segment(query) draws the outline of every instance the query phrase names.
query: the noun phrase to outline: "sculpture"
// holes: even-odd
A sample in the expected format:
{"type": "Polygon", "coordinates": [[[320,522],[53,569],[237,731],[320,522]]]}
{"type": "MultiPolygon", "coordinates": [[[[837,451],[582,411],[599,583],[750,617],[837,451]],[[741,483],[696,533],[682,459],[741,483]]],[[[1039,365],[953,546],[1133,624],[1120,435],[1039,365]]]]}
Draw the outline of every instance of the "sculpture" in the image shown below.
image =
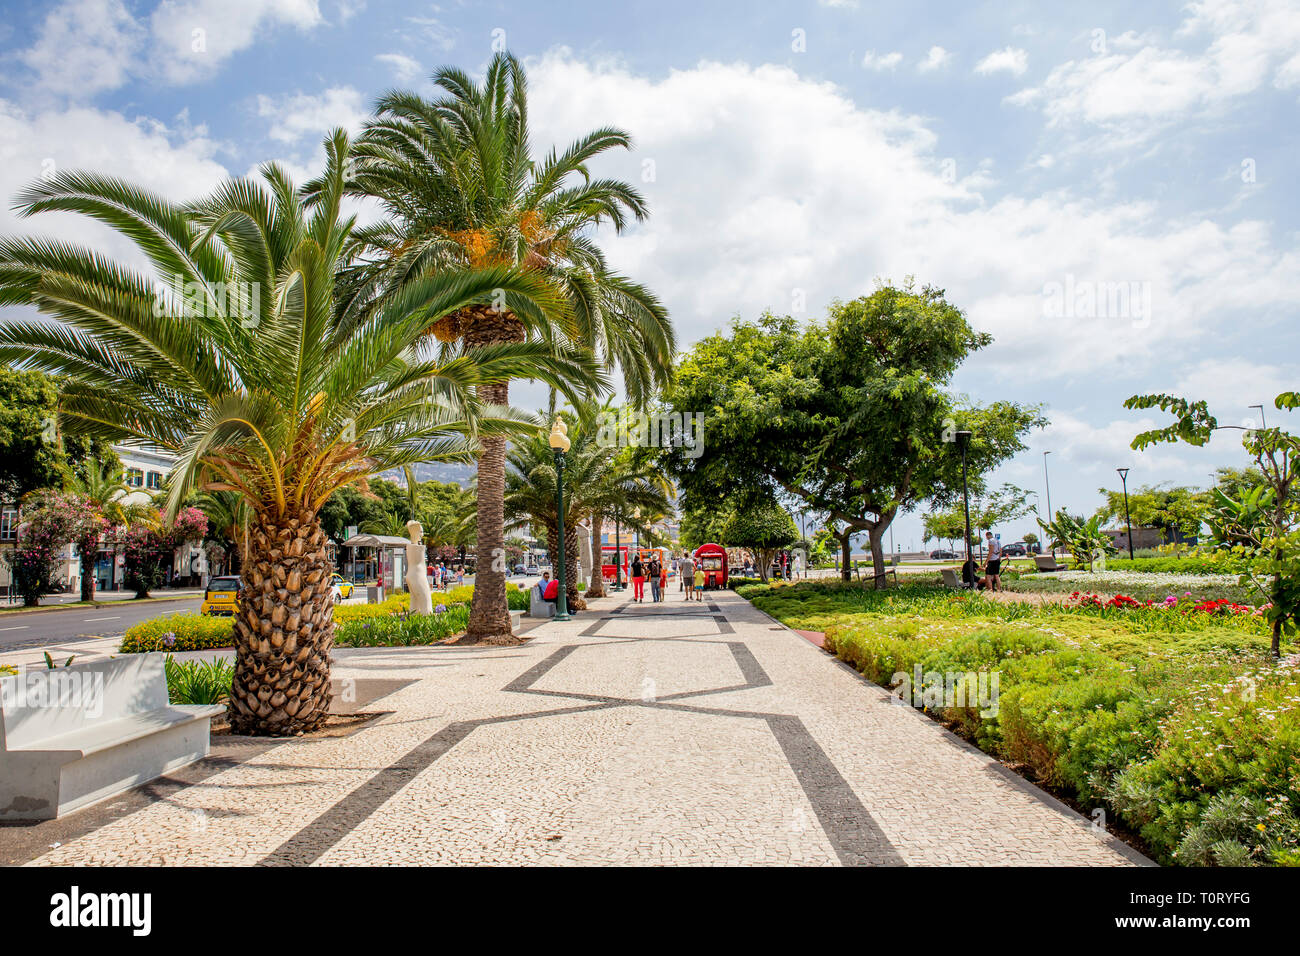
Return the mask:
{"type": "Polygon", "coordinates": [[[406,528],[410,542],[405,547],[407,572],[406,583],[410,598],[410,611],[414,614],[428,614],[432,612],[431,590],[428,579],[426,550],[423,540],[423,531],[421,523],[415,520],[407,521],[406,528]]]}

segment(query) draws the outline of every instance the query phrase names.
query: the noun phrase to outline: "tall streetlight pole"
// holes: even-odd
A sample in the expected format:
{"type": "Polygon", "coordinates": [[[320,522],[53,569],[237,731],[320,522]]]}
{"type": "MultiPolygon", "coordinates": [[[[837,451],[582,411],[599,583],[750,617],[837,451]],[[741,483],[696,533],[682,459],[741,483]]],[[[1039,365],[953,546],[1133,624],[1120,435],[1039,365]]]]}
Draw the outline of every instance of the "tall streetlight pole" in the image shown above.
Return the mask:
{"type": "Polygon", "coordinates": [[[558,546],[559,567],[558,572],[558,588],[555,621],[569,621],[570,617],[567,607],[567,562],[565,552],[565,513],[563,489],[563,473],[565,462],[565,453],[569,450],[571,443],[567,436],[567,428],[558,415],[549,436],[549,442],[554,454],[557,478],[558,546]]]}
{"type": "Polygon", "coordinates": [[[614,514],[616,525],[615,557],[616,579],[612,590],[620,591],[626,588],[622,582],[621,573],[622,561],[620,533],[621,535],[621,511],[616,509],[614,514]]]}
{"type": "MultiPolygon", "coordinates": [[[[1051,508],[1050,495],[1050,483],[1048,474],[1047,457],[1052,451],[1043,451],[1044,473],[1048,515],[1048,524],[1052,523],[1054,516],[1051,508]]],[[[1055,557],[1055,547],[1053,543],[1051,551],[1053,559],[1055,557]]]]}
{"type": "Polygon", "coordinates": [[[1130,556],[1130,560],[1134,560],[1134,551],[1133,544],[1131,520],[1129,512],[1129,505],[1126,486],[1126,476],[1130,469],[1125,467],[1116,469],[1122,480],[1126,520],[1126,534],[1128,541],[1128,547],[1130,556]]]}
{"type": "Polygon", "coordinates": [[[970,524],[967,478],[967,450],[972,433],[968,431],[956,431],[955,437],[961,453],[962,463],[963,501],[965,525],[965,560],[962,571],[970,560],[971,522],[970,524]]]}

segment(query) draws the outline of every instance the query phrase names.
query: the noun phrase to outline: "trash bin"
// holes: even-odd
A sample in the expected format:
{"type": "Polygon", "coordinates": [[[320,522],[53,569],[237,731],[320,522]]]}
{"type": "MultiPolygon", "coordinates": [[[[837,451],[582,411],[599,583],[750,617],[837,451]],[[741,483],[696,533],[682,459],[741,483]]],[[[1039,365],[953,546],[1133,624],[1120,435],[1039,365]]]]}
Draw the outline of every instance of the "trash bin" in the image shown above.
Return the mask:
{"type": "Polygon", "coordinates": [[[366,585],[367,603],[376,604],[385,601],[383,585],[377,584],[375,585],[366,585]]]}

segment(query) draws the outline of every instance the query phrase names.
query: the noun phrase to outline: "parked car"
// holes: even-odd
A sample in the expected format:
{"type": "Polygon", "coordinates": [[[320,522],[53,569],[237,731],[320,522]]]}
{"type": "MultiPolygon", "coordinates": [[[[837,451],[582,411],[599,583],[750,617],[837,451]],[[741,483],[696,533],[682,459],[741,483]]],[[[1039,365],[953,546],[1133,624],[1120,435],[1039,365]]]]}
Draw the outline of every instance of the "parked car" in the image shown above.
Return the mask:
{"type": "Polygon", "coordinates": [[[1009,557],[1024,557],[1027,553],[1027,548],[1024,542],[1014,542],[1003,546],[1002,551],[1003,555],[1009,557]]]}
{"type": "Polygon", "coordinates": [[[952,551],[944,549],[937,549],[932,551],[931,550],[929,557],[933,560],[942,560],[953,559],[957,556],[952,551]]]}
{"type": "Polygon", "coordinates": [[[355,586],[350,582],[346,581],[341,575],[336,573],[332,576],[331,583],[333,600],[338,601],[350,598],[353,592],[355,586]]]}
{"type": "Polygon", "coordinates": [[[232,575],[211,578],[206,587],[201,609],[201,615],[222,616],[233,616],[237,607],[237,596],[241,586],[240,577],[232,575]]]}

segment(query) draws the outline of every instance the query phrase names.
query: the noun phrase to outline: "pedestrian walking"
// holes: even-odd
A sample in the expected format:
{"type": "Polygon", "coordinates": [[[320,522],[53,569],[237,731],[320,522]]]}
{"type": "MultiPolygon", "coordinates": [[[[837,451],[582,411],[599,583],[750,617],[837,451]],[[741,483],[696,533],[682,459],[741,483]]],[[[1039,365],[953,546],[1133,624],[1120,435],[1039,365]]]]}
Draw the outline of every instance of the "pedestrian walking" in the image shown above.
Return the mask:
{"type": "Polygon", "coordinates": [[[657,556],[651,558],[648,568],[648,575],[650,579],[651,587],[652,601],[656,603],[660,601],[661,597],[661,580],[662,566],[657,556]]]}
{"type": "Polygon", "coordinates": [[[632,567],[632,574],[634,590],[633,601],[636,603],[641,603],[644,596],[645,572],[645,567],[639,554],[633,558],[632,567]]]}
{"type": "Polygon", "coordinates": [[[688,551],[683,556],[680,565],[680,570],[681,578],[679,586],[685,593],[685,597],[687,601],[691,600],[692,596],[694,576],[694,563],[688,551]]]}

